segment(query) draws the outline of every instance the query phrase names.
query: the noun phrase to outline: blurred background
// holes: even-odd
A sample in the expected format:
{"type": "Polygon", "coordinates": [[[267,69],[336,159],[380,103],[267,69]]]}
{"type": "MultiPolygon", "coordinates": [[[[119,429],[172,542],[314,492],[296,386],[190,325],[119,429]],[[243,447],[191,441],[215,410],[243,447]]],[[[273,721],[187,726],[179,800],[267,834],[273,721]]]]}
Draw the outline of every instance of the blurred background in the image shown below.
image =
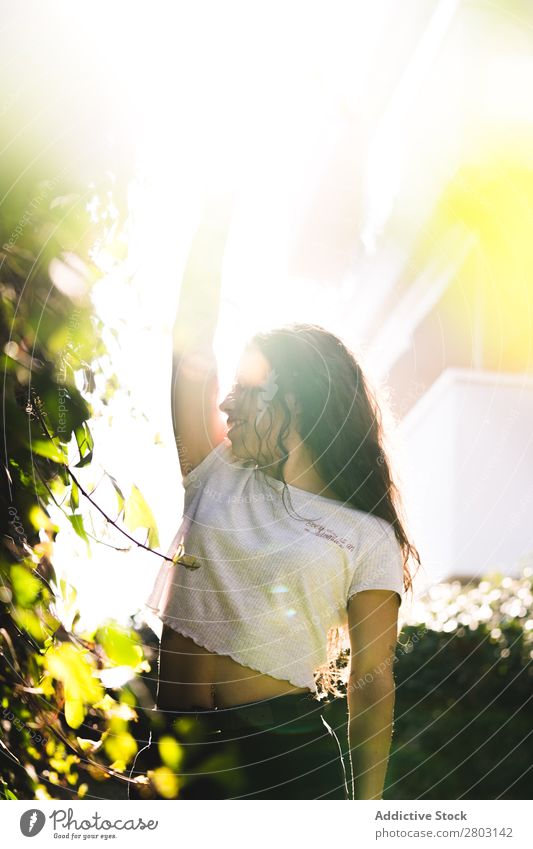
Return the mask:
{"type": "MultiPolygon", "coordinates": [[[[401,606],[406,627],[422,622],[440,636],[484,625],[496,656],[505,659],[500,618],[520,628],[523,663],[529,664],[532,632],[533,512],[533,237],[533,8],[527,0],[384,0],[319,4],[163,4],[52,2],[4,4],[1,90],[3,243],[24,252],[31,227],[42,216],[38,238],[47,243],[52,197],[55,233],[75,220],[78,228],[47,261],[45,286],[2,289],[7,304],[5,366],[26,386],[32,345],[45,341],[51,361],[71,356],[72,341],[78,346],[78,366],[70,360],[72,383],[90,404],[91,461],[79,467],[79,482],[109,517],[122,514],[135,538],[166,552],[181,518],[183,495],[170,411],[171,330],[183,271],[206,187],[236,185],[237,205],[224,260],[221,315],[216,339],[221,399],[230,387],[240,351],[252,333],[290,321],[314,321],[341,336],[388,401],[394,466],[404,495],[408,524],[423,561],[412,600],[401,606]],[[46,330],[54,298],[61,300],[60,332],[46,330]],[[16,319],[32,325],[25,345],[14,331],[16,319]]],[[[127,542],[93,505],[69,492],[70,517],[54,502],[31,521],[46,546],[46,520],[58,528],[53,557],[56,572],[76,590],[61,601],[63,622],[77,608],[79,627],[93,629],[106,617],[126,623],[132,615],[158,629],[142,608],[162,561],[127,542]]],[[[82,459],[85,451],[73,427],[73,444],[82,459]]]]}

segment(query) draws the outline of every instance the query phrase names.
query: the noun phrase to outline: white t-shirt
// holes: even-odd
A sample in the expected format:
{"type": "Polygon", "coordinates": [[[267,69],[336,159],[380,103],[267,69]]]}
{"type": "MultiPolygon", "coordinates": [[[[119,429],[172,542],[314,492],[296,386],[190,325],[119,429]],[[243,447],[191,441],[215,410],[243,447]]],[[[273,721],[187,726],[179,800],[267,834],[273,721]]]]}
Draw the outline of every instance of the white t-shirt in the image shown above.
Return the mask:
{"type": "Polygon", "coordinates": [[[184,555],[176,565],[164,561],[146,603],[163,622],[213,653],[230,656],[242,665],[317,693],[313,672],[327,660],[327,630],[347,623],[347,603],[351,595],[365,589],[389,589],[403,595],[403,553],[390,524],[385,520],[336,501],[288,485],[290,499],[282,502],[283,483],[262,472],[253,461],[244,461],[234,456],[226,439],[183,479],[185,491],[183,521],[166,555],[171,558],[181,544],[184,555]]]}

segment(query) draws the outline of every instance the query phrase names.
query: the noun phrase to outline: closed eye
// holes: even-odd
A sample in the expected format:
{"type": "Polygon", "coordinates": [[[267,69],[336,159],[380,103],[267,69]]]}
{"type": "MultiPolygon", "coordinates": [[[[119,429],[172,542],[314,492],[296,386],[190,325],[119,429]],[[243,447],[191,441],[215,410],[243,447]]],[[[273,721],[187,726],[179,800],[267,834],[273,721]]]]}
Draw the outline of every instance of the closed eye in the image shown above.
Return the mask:
{"type": "Polygon", "coordinates": [[[252,392],[257,391],[261,387],[243,385],[239,383],[235,383],[232,388],[232,390],[240,393],[241,394],[245,392],[252,392]]]}

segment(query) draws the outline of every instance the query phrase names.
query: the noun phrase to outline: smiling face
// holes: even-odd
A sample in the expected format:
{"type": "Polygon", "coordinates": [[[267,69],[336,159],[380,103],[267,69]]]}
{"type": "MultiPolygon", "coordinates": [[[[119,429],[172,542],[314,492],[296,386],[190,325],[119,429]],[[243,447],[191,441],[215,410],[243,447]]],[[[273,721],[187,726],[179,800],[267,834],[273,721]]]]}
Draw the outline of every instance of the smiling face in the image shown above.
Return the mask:
{"type": "MultiPolygon", "coordinates": [[[[278,388],[275,371],[258,348],[249,345],[244,352],[240,360],[235,383],[230,392],[219,406],[220,410],[228,415],[228,431],[227,436],[231,443],[234,455],[242,459],[253,459],[261,466],[268,465],[278,460],[281,455],[276,443],[284,419],[284,415],[279,403],[278,388]]],[[[284,437],[285,445],[290,448],[294,435],[293,428],[284,437]]],[[[289,396],[286,400],[291,412],[293,407],[289,396]]]]}

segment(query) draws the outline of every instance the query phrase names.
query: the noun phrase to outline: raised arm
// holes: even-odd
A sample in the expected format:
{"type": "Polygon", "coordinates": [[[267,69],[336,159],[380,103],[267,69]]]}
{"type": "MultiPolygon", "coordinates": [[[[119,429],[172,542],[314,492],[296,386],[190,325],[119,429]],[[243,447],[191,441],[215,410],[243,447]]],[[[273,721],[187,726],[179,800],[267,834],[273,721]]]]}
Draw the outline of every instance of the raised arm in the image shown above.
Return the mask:
{"type": "Polygon", "coordinates": [[[228,230],[233,208],[233,196],[226,195],[207,198],[199,227],[193,239],[182,282],[177,313],[173,328],[171,401],[174,431],[182,473],[186,475],[202,461],[225,436],[225,418],[218,408],[218,376],[213,344],[219,312],[222,263],[228,230]]]}
{"type": "Polygon", "coordinates": [[[395,693],[393,666],[397,640],[399,597],[397,593],[389,590],[366,590],[356,594],[349,600],[348,617],[351,650],[349,676],[347,689],[349,742],[353,779],[353,799],[381,799],[386,775],[392,734],[395,693]]]}

